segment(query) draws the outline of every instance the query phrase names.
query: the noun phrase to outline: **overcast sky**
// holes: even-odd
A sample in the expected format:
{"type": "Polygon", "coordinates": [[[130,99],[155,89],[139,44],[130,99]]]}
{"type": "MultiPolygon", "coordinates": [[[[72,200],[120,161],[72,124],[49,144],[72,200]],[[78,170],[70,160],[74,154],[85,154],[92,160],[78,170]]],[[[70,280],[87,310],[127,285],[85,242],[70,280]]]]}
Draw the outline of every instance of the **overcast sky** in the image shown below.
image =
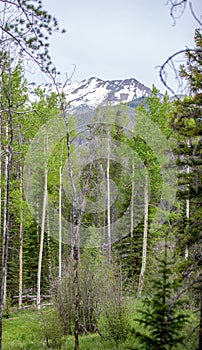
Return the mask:
{"type": "MultiPolygon", "coordinates": [[[[134,78],[149,87],[154,84],[162,91],[166,91],[160,81],[157,66],[162,64],[172,53],[186,47],[193,47],[194,43],[194,29],[198,26],[190,12],[188,7],[182,17],[178,19],[174,27],[173,21],[169,14],[169,8],[165,5],[167,0],[47,0],[43,0],[44,7],[52,14],[56,16],[62,28],[67,30],[66,34],[54,34],[51,40],[51,52],[52,58],[58,69],[64,74],[71,75],[74,65],[77,67],[71,81],[79,81],[94,76],[105,80],[134,78]]],[[[202,0],[193,0],[193,5],[197,14],[202,14],[202,0]]],[[[38,83],[43,81],[41,77],[36,73],[29,75],[29,79],[38,83]]]]}

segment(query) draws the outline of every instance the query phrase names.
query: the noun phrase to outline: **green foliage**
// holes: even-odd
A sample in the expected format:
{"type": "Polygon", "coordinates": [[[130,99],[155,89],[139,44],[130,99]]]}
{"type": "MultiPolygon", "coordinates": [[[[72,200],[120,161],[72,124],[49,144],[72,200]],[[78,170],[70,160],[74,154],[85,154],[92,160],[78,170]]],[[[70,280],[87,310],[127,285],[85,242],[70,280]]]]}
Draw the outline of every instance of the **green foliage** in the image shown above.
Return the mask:
{"type": "Polygon", "coordinates": [[[111,344],[116,344],[116,346],[118,346],[122,343],[128,338],[129,334],[130,326],[129,328],[128,315],[127,308],[123,307],[118,309],[113,307],[115,306],[114,305],[110,305],[110,302],[108,306],[105,310],[103,314],[101,314],[98,324],[99,330],[105,340],[110,340],[111,344]]]}
{"type": "Polygon", "coordinates": [[[42,325],[41,332],[41,337],[44,337],[47,348],[60,349],[61,349],[62,346],[64,342],[64,339],[63,324],[59,314],[58,309],[51,307],[40,311],[41,327],[42,325]]]}
{"type": "Polygon", "coordinates": [[[133,237],[127,237],[122,239],[114,244],[113,249],[114,247],[114,254],[116,257],[116,261],[119,266],[121,266],[122,275],[123,279],[123,290],[130,295],[136,295],[137,291],[139,275],[141,264],[142,243],[143,221],[133,230],[133,237]]]}
{"type": "MultiPolygon", "coordinates": [[[[145,140],[137,135],[132,138],[122,135],[122,141],[133,149],[134,152],[142,162],[147,170],[149,178],[149,230],[150,230],[153,219],[159,206],[162,193],[163,178],[161,172],[161,165],[154,152],[145,141],[145,140]]],[[[135,292],[141,264],[142,242],[142,236],[144,228],[144,221],[143,217],[139,224],[133,229],[133,237],[125,237],[114,245],[116,252],[117,250],[118,261],[121,262],[125,279],[124,280],[124,287],[129,287],[128,281],[132,281],[132,286],[133,292],[135,292]]],[[[151,97],[146,98],[145,104],[138,107],[136,112],[144,115],[151,120],[166,138],[169,138],[172,134],[172,130],[168,124],[168,115],[172,108],[169,98],[167,94],[162,98],[159,94],[159,91],[153,86],[151,97]]],[[[151,235],[148,235],[148,256],[150,247],[154,241],[158,239],[159,235],[159,229],[155,229],[151,235]]],[[[143,191],[144,181],[141,180],[142,188],[138,189],[143,191]]],[[[131,191],[131,181],[128,186],[131,191]]],[[[138,212],[134,214],[137,218],[138,212]]],[[[139,215],[143,215],[141,211],[139,215]]]]}
{"type": "MultiPolygon", "coordinates": [[[[144,304],[135,321],[131,322],[131,313],[128,295],[135,296],[141,262],[143,219],[134,229],[130,238],[128,226],[123,223],[119,237],[125,237],[112,245],[116,256],[113,263],[106,263],[106,256],[98,249],[80,250],[79,278],[79,334],[89,334],[81,340],[81,349],[121,349],[135,341],[131,348],[142,349],[166,350],[184,347],[187,330],[186,314],[182,308],[177,281],[181,280],[189,291],[187,295],[193,300],[184,304],[194,308],[198,304],[201,273],[201,149],[201,52],[202,41],[200,31],[196,30],[196,53],[187,52],[187,67],[183,66],[181,74],[188,80],[192,95],[171,105],[166,94],[162,100],[157,89],[153,87],[152,94],[145,104],[139,107],[139,111],[148,117],[166,137],[175,139],[175,147],[176,161],[179,168],[179,182],[178,201],[163,230],[161,224],[157,223],[152,235],[148,235],[148,260],[151,264],[146,275],[146,283],[144,304]],[[178,237],[178,258],[174,267],[168,260],[166,247],[164,257],[154,262],[151,246],[161,253],[163,237],[169,225],[173,225],[171,241],[178,237]],[[186,214],[186,200],[189,200],[190,209],[189,218],[186,214]],[[184,248],[188,246],[189,258],[184,259],[184,248]],[[132,337],[128,334],[132,323],[135,330],[132,337]],[[89,335],[97,330],[103,338],[98,341],[98,335],[89,335]],[[150,279],[149,275],[152,268],[155,272],[154,278],[150,279]],[[190,291],[189,285],[194,285],[194,289],[190,291]],[[189,165],[189,172],[185,171],[189,165]]],[[[1,95],[1,149],[6,150],[12,137],[12,151],[13,159],[10,197],[9,248],[7,278],[8,300],[4,315],[10,316],[13,295],[18,294],[19,254],[19,225],[23,223],[23,291],[35,293],[40,233],[40,227],[33,217],[22,195],[20,187],[20,169],[31,141],[41,126],[59,114],[59,98],[55,93],[48,97],[39,89],[35,90],[36,102],[28,101],[27,87],[21,63],[11,70],[11,60],[3,53],[1,95]]],[[[42,274],[42,292],[52,293],[54,306],[41,312],[40,317],[32,312],[17,314],[15,319],[5,319],[4,349],[23,349],[68,348],[73,347],[73,338],[67,336],[73,334],[74,310],[74,281],[73,268],[68,247],[63,244],[63,277],[61,281],[56,278],[58,271],[58,244],[45,231],[42,274]],[[64,260],[68,260],[66,269],[64,260]]],[[[140,136],[131,137],[124,132],[124,126],[119,126],[119,117],[128,126],[127,110],[120,105],[115,112],[109,109],[106,116],[103,110],[98,111],[98,121],[87,131],[89,139],[109,136],[121,145],[118,156],[123,162],[126,158],[128,146],[133,150],[146,168],[150,179],[149,230],[161,197],[163,183],[160,165],[153,151],[140,136]],[[106,127],[106,121],[112,127],[106,127]]],[[[52,74],[50,57],[44,58],[47,53],[47,38],[42,35],[47,31],[50,36],[53,30],[58,30],[56,20],[43,11],[40,2],[41,1],[13,1],[11,5],[22,11],[28,11],[29,16],[36,15],[36,23],[25,22],[21,15],[13,21],[12,25],[7,24],[6,29],[8,36],[17,35],[23,52],[27,47],[42,66],[52,74]],[[29,35],[24,38],[25,28],[29,35]]],[[[126,162],[121,167],[118,161],[111,159],[109,175],[117,186],[117,195],[111,210],[111,222],[122,216],[129,204],[132,184],[131,176],[126,173],[124,167],[132,166],[126,162]]],[[[56,207],[58,202],[59,174],[59,167],[64,166],[66,157],[65,140],[57,144],[48,160],[48,189],[51,201],[56,207]]],[[[105,159],[93,163],[93,169],[87,198],[95,204],[105,185],[107,163],[105,159]],[[103,182],[103,188],[97,186],[103,182]]],[[[94,228],[107,226],[107,210],[83,214],[83,223],[86,228],[90,226],[89,235],[86,239],[91,247],[99,243],[102,237],[97,237],[94,228]]],[[[36,203],[42,202],[42,196],[39,184],[43,184],[43,165],[44,157],[39,163],[39,177],[35,179],[33,197],[36,203]]],[[[70,218],[72,209],[71,200],[62,194],[62,211],[64,216],[70,218]]],[[[81,175],[80,187],[84,188],[88,175],[89,166],[85,166],[81,175]]],[[[2,171],[1,177],[2,199],[6,192],[6,177],[2,171]]],[[[74,152],[73,166],[76,174],[78,160],[74,152]]],[[[189,340],[186,348],[191,349],[197,345],[189,340]]],[[[2,169],[4,171],[6,153],[2,153],[2,169]]],[[[1,217],[4,216],[4,201],[2,200],[1,217]]],[[[136,211],[136,219],[142,213],[136,211]]]]}
{"type": "Polygon", "coordinates": [[[34,350],[43,349],[43,344],[40,337],[41,333],[40,329],[41,327],[39,320],[38,315],[35,310],[27,310],[29,311],[24,311],[17,313],[12,314],[10,318],[3,320],[3,350],[21,350],[30,349],[34,350]]]}
{"type": "Polygon", "coordinates": [[[58,280],[54,281],[54,287],[51,292],[52,294],[53,306],[54,304],[55,309],[57,309],[57,313],[62,324],[62,327],[63,335],[69,335],[73,333],[73,325],[75,313],[74,312],[74,289],[73,280],[74,282],[73,275],[73,268],[72,264],[69,264],[63,271],[63,277],[61,281],[58,280]]]}
{"type": "Polygon", "coordinates": [[[5,306],[3,310],[3,317],[7,318],[8,319],[10,317],[11,313],[11,296],[9,292],[6,297],[6,301],[5,306]]]}
{"type": "MultiPolygon", "coordinates": [[[[73,349],[74,345],[74,341],[73,336],[67,336],[63,337],[61,334],[60,322],[57,318],[58,314],[54,307],[47,307],[38,312],[35,308],[18,312],[14,312],[11,307],[9,319],[3,319],[3,350],[36,350],[55,349],[52,347],[47,347],[47,345],[44,320],[47,324],[47,328],[50,344],[54,337],[55,336],[57,340],[56,330],[58,330],[58,335],[60,335],[63,343],[60,350],[73,349]],[[52,328],[53,324],[55,328],[52,333],[52,328]]],[[[117,345],[113,340],[105,340],[97,333],[90,334],[80,335],[80,349],[83,350],[121,350],[131,348],[141,349],[138,339],[133,336],[128,336],[126,341],[121,342],[117,345]]],[[[183,330],[184,335],[186,339],[182,349],[191,350],[197,348],[197,330],[198,315],[194,312],[185,311],[189,315],[190,321],[183,330]]],[[[127,318],[130,325],[140,332],[145,332],[144,326],[134,320],[134,315],[138,317],[144,307],[140,299],[126,298],[127,307],[128,313],[127,318]]],[[[182,350],[181,345],[177,349],[182,350]]],[[[61,342],[59,338],[57,342],[61,342]]]]}
{"type": "Polygon", "coordinates": [[[172,134],[172,129],[169,127],[168,122],[168,116],[172,109],[172,105],[170,101],[169,97],[167,93],[162,97],[160,95],[160,91],[153,85],[152,89],[152,93],[150,97],[146,99],[146,105],[138,106],[138,110],[146,114],[153,122],[157,123],[160,129],[164,134],[168,139],[172,134]]]}
{"type": "MultiPolygon", "coordinates": [[[[4,41],[7,45],[3,46],[4,51],[0,53],[4,58],[6,50],[11,51],[11,47],[13,50],[13,54],[15,57],[16,53],[24,57],[31,58],[33,62],[37,63],[44,72],[48,72],[52,74],[56,73],[56,69],[51,60],[49,52],[49,40],[51,35],[55,32],[59,32],[60,30],[57,19],[51,15],[43,8],[41,0],[26,0],[19,1],[15,0],[11,2],[8,2],[8,6],[5,6],[1,14],[2,18],[2,24],[1,29],[3,33],[4,41]]],[[[1,1],[1,3],[5,2],[7,5],[7,1],[1,1]]],[[[60,32],[64,33],[65,29],[60,32]]]]}
{"type": "MultiPolygon", "coordinates": [[[[21,222],[23,229],[23,291],[34,293],[36,286],[36,279],[39,246],[40,228],[34,219],[20,188],[21,184],[20,172],[20,168],[23,169],[24,161],[30,142],[38,130],[48,119],[53,118],[58,114],[58,100],[56,94],[46,97],[43,91],[37,89],[35,93],[36,101],[31,103],[28,98],[28,91],[21,62],[18,62],[14,68],[10,67],[8,58],[1,76],[3,84],[1,86],[1,99],[0,103],[2,112],[1,115],[1,150],[7,150],[12,137],[12,177],[10,183],[10,212],[9,233],[10,237],[8,255],[7,287],[12,297],[18,294],[19,274],[19,248],[20,244],[19,229],[21,222]],[[12,118],[12,130],[10,121],[12,118]]],[[[58,256],[56,244],[51,239],[50,241],[46,232],[45,236],[42,281],[42,291],[47,291],[47,287],[50,282],[50,276],[51,262],[54,266],[58,256]]],[[[5,153],[3,152],[1,158],[1,198],[2,202],[1,209],[1,229],[3,232],[4,202],[5,192],[7,180],[5,176],[5,153]]]]}
{"type": "Polygon", "coordinates": [[[181,309],[181,306],[184,301],[178,296],[179,290],[177,281],[174,277],[172,271],[173,266],[169,261],[167,254],[167,246],[165,246],[165,256],[161,259],[157,258],[158,266],[158,270],[151,282],[151,286],[152,296],[145,297],[143,310],[140,310],[139,324],[144,326],[144,331],[139,332],[134,329],[134,336],[139,339],[140,344],[138,348],[154,350],[165,350],[177,348],[178,343],[182,345],[186,335],[181,331],[184,329],[187,317],[181,309]]]}
{"type": "Polygon", "coordinates": [[[181,77],[185,78],[187,81],[191,91],[195,94],[200,93],[202,89],[202,74],[201,70],[202,64],[202,53],[201,49],[202,47],[202,40],[201,29],[196,29],[195,34],[195,42],[196,46],[194,51],[191,51],[187,50],[186,54],[187,58],[187,62],[186,66],[184,65],[181,66],[181,77]]]}
{"type": "MultiPolygon", "coordinates": [[[[177,232],[178,246],[178,251],[181,255],[185,256],[185,249],[189,253],[186,259],[181,259],[179,270],[185,277],[184,282],[186,286],[193,284],[193,281],[200,281],[201,277],[201,242],[202,237],[201,233],[202,217],[202,187],[201,174],[202,170],[201,161],[202,150],[201,145],[202,121],[201,116],[202,92],[202,76],[201,72],[202,62],[202,35],[201,30],[197,29],[195,33],[195,39],[196,47],[194,51],[187,51],[186,54],[187,61],[186,65],[181,66],[181,76],[186,79],[190,90],[190,96],[184,98],[175,102],[173,111],[170,117],[170,124],[173,129],[176,142],[176,146],[174,150],[176,156],[178,168],[178,197],[180,205],[180,217],[176,221],[175,228],[177,232]]],[[[199,289],[199,283],[194,283],[195,288],[191,287],[191,297],[198,301],[199,289]]]]}
{"type": "Polygon", "coordinates": [[[129,311],[126,303],[124,300],[122,286],[122,277],[121,273],[118,269],[118,267],[112,264],[108,264],[104,261],[103,261],[96,273],[96,285],[97,289],[96,293],[98,302],[97,306],[98,320],[97,325],[99,332],[104,339],[110,341],[112,345],[116,344],[117,348],[120,344],[126,340],[129,334],[130,327],[129,324],[129,311]]]}

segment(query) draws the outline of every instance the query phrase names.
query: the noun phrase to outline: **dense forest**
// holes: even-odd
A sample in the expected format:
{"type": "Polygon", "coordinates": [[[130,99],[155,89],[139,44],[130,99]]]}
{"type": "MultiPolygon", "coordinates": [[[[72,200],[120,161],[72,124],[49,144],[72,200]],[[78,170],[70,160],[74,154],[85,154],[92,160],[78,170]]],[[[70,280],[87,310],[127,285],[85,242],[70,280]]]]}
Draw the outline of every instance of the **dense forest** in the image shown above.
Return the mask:
{"type": "Polygon", "coordinates": [[[180,66],[179,78],[187,83],[186,95],[171,99],[167,93],[162,97],[154,85],[150,97],[134,108],[124,105],[98,107],[91,116],[70,114],[68,101],[64,93],[52,93],[48,95],[39,87],[30,95],[28,82],[25,77],[25,60],[31,60],[49,76],[57,91],[57,70],[54,66],[49,55],[49,38],[54,31],[61,31],[56,19],[43,10],[40,0],[30,1],[1,1],[0,100],[1,107],[0,120],[0,194],[1,262],[0,327],[0,349],[141,349],[158,350],[175,349],[202,350],[202,284],[201,275],[202,253],[201,214],[201,137],[202,129],[201,116],[202,94],[202,33],[200,28],[195,30],[195,49],[184,51],[186,63],[180,66]]]}

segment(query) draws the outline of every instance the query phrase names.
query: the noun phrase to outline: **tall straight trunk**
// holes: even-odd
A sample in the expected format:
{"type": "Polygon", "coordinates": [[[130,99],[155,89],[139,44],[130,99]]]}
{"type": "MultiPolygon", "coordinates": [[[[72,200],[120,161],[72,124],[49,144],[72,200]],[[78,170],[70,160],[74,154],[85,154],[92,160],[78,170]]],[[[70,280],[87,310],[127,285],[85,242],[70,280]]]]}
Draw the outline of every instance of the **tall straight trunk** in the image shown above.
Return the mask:
{"type": "Polygon", "coordinates": [[[200,317],[199,332],[199,350],[202,350],[202,284],[201,282],[200,289],[200,317]]]}
{"type": "Polygon", "coordinates": [[[23,308],[22,307],[22,295],[23,277],[23,212],[22,205],[23,187],[23,177],[22,168],[22,164],[20,164],[20,239],[19,258],[19,299],[18,301],[19,309],[23,308]]]}
{"type": "Polygon", "coordinates": [[[85,207],[86,199],[87,194],[90,180],[92,171],[93,161],[90,165],[90,168],[88,174],[83,193],[83,199],[79,212],[77,208],[77,195],[76,188],[74,180],[73,170],[71,160],[71,145],[69,127],[68,122],[64,114],[63,118],[66,124],[67,136],[67,141],[68,163],[68,168],[72,191],[73,223],[73,231],[72,254],[73,263],[74,281],[74,302],[75,308],[74,331],[74,350],[79,350],[79,248],[80,228],[85,207]]]}
{"type": "MultiPolygon", "coordinates": [[[[9,103],[8,107],[6,107],[5,117],[8,112],[8,124],[10,131],[10,138],[8,144],[5,163],[7,163],[5,174],[6,181],[5,192],[5,209],[3,234],[2,247],[2,262],[0,296],[0,350],[2,350],[2,324],[3,308],[6,296],[6,279],[7,273],[8,251],[9,235],[10,213],[10,197],[11,175],[12,166],[13,146],[13,115],[10,109],[10,96],[11,98],[10,84],[7,93],[9,95],[5,96],[2,88],[3,84],[4,59],[0,64],[0,75],[1,75],[0,79],[1,95],[4,95],[9,103]]],[[[5,7],[1,9],[2,15],[2,19],[1,23],[3,29],[7,20],[6,15],[6,8],[8,5],[5,1],[2,6],[5,7]]],[[[4,43],[4,32],[2,29],[1,34],[1,42],[4,43]]],[[[1,110],[1,125],[3,125],[2,120],[4,114],[1,110]]],[[[8,136],[8,129],[6,125],[6,132],[8,136]]],[[[3,110],[3,102],[1,108],[3,110]]],[[[7,77],[10,78],[10,76],[7,77]]],[[[1,217],[1,211],[0,214],[1,217]]]]}
{"type": "MultiPolygon", "coordinates": [[[[190,198],[186,199],[186,219],[188,220],[190,216],[190,201],[189,199],[190,198]]],[[[186,244],[185,251],[185,259],[188,259],[189,251],[188,252],[188,247],[186,244]]],[[[191,167],[187,166],[187,174],[191,173],[190,172],[190,168],[191,167]]],[[[188,188],[189,190],[189,186],[188,184],[188,188]]]]}
{"type": "Polygon", "coordinates": [[[61,157],[61,161],[59,171],[59,221],[58,240],[59,246],[58,259],[59,263],[58,270],[58,276],[61,281],[62,275],[62,188],[63,184],[62,182],[63,160],[63,155],[64,143],[63,141],[61,157]]]}
{"type": "MultiPolygon", "coordinates": [[[[190,199],[188,199],[190,198],[186,199],[186,219],[188,220],[190,216],[190,199]]],[[[189,252],[188,247],[186,244],[185,251],[185,259],[188,259],[189,252]]],[[[186,171],[188,176],[189,176],[190,172],[190,168],[188,164],[187,167],[186,171]]],[[[187,142],[187,146],[190,147],[191,147],[190,141],[188,138],[187,142]]],[[[187,189],[189,193],[189,184],[188,182],[187,189]]]]}
{"type": "MultiPolygon", "coordinates": [[[[45,165],[44,178],[44,185],[43,198],[42,213],[41,228],[40,245],[38,263],[37,282],[37,299],[36,301],[38,311],[41,307],[41,277],[42,265],[43,251],[44,241],[45,223],[46,217],[47,197],[47,185],[48,173],[47,164],[45,165]]],[[[46,145],[44,151],[45,154],[47,150],[47,144],[48,142],[46,137],[46,145]]]]}
{"type": "MultiPolygon", "coordinates": [[[[2,254],[2,265],[3,263],[4,252],[5,242],[6,233],[7,221],[7,213],[6,215],[7,209],[7,192],[5,187],[4,202],[4,208],[3,225],[3,237],[2,254]]],[[[7,271],[5,271],[5,275],[4,290],[4,297],[3,301],[5,307],[6,305],[7,285],[7,271]]],[[[6,155],[5,158],[4,173],[6,181],[7,181],[8,163],[8,155],[6,155]]],[[[8,125],[6,125],[5,130],[5,140],[8,141],[8,125]]]]}
{"type": "Polygon", "coordinates": [[[148,185],[148,174],[146,174],[145,177],[144,196],[144,224],[143,241],[142,260],[142,265],[139,279],[138,294],[140,297],[142,292],[143,287],[144,277],[146,268],[147,252],[147,244],[148,226],[148,212],[149,204],[148,185]]]}
{"type": "Polygon", "coordinates": [[[74,273],[75,301],[75,330],[74,328],[75,343],[74,350],[78,350],[79,348],[79,276],[78,272],[79,262],[79,236],[80,228],[85,207],[86,202],[86,198],[88,191],[90,179],[91,178],[93,162],[90,165],[90,167],[87,179],[85,185],[83,193],[83,198],[81,206],[79,215],[77,217],[75,222],[74,223],[74,238],[73,249],[74,269],[74,273]]]}
{"type": "Polygon", "coordinates": [[[59,238],[59,271],[58,276],[61,281],[62,275],[62,166],[60,166],[59,174],[60,176],[59,193],[59,238]]]}
{"type": "Polygon", "coordinates": [[[2,179],[2,142],[1,137],[2,129],[0,125],[0,237],[3,237],[1,236],[2,232],[2,183],[1,185],[2,179]]]}
{"type": "Polygon", "coordinates": [[[134,184],[134,162],[132,165],[132,182],[131,197],[131,222],[130,235],[132,239],[133,237],[134,221],[134,195],[135,191],[134,184]]]}
{"type": "MultiPolygon", "coordinates": [[[[106,216],[105,211],[103,211],[102,220],[102,228],[103,226],[102,234],[102,238],[104,243],[102,247],[102,248],[104,252],[105,247],[106,235],[106,216]]],[[[104,184],[106,180],[106,173],[104,168],[101,162],[100,166],[100,170],[102,175],[102,180],[104,184]]],[[[104,193],[108,192],[107,191],[107,187],[104,187],[103,190],[104,193]]],[[[107,204],[107,200],[105,197],[104,206],[104,208],[107,204]]]]}
{"type": "Polygon", "coordinates": [[[76,228],[78,227],[74,227],[74,234],[73,253],[73,259],[74,263],[73,267],[74,271],[74,295],[75,311],[74,330],[74,350],[78,350],[79,348],[79,275],[78,271],[79,265],[79,229],[76,228]]]}
{"type": "Polygon", "coordinates": [[[111,260],[111,225],[111,202],[110,185],[110,143],[109,132],[108,130],[108,135],[107,152],[107,214],[108,232],[108,241],[109,259],[109,263],[111,260]]]}
{"type": "Polygon", "coordinates": [[[79,350],[79,276],[78,272],[79,262],[79,221],[77,209],[77,194],[74,179],[72,166],[71,161],[71,144],[70,137],[69,124],[65,116],[65,112],[62,108],[63,118],[66,124],[67,136],[67,142],[68,164],[68,168],[72,191],[72,203],[73,211],[72,209],[73,221],[73,231],[72,254],[73,263],[74,283],[74,303],[75,308],[74,329],[74,350],[79,350]]]}
{"type": "Polygon", "coordinates": [[[13,146],[13,117],[11,111],[9,111],[9,119],[10,139],[8,145],[8,149],[6,157],[7,157],[7,165],[6,182],[5,199],[6,197],[5,206],[6,210],[5,211],[5,227],[3,244],[2,251],[2,266],[1,281],[0,302],[0,350],[2,350],[2,318],[3,306],[5,297],[4,293],[5,293],[6,278],[7,272],[8,250],[9,236],[10,211],[10,197],[11,175],[12,164],[13,146]]]}
{"type": "MultiPolygon", "coordinates": [[[[47,218],[46,216],[47,220],[47,248],[48,264],[48,280],[50,281],[52,275],[51,272],[51,248],[50,239],[51,235],[50,228],[50,219],[49,212],[47,212],[47,218]]],[[[48,206],[48,200],[47,202],[47,208],[48,206]]]]}

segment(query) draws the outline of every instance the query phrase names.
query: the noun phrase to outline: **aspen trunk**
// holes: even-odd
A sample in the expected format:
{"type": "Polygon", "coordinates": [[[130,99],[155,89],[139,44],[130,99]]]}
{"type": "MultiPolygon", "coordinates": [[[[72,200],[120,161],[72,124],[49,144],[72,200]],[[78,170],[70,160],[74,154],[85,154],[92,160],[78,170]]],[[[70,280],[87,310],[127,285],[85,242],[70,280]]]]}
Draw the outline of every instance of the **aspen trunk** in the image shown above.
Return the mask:
{"type": "Polygon", "coordinates": [[[109,130],[108,132],[108,138],[107,151],[108,149],[107,156],[107,214],[108,232],[108,241],[109,259],[109,263],[111,260],[111,224],[111,210],[110,206],[111,204],[111,200],[110,195],[111,197],[110,190],[110,145],[109,134],[109,130]]]}
{"type": "MultiPolygon", "coordinates": [[[[186,200],[186,219],[188,220],[190,216],[190,202],[189,198],[187,199],[186,200]]],[[[188,259],[189,252],[188,247],[186,244],[185,251],[185,259],[188,259]]],[[[188,164],[187,169],[186,171],[188,176],[190,173],[190,168],[188,164]]],[[[190,141],[188,138],[187,142],[187,146],[189,147],[191,146],[190,141]]],[[[188,182],[187,189],[189,192],[189,184],[188,182]]]]}
{"type": "Polygon", "coordinates": [[[78,269],[79,261],[79,220],[77,210],[77,194],[74,180],[72,167],[71,160],[71,145],[70,138],[69,125],[65,115],[65,113],[63,117],[66,124],[67,136],[67,142],[68,164],[68,168],[72,191],[72,199],[73,213],[72,211],[73,219],[73,231],[72,254],[73,263],[74,283],[74,301],[75,307],[74,330],[74,350],[78,350],[79,348],[79,283],[78,285],[79,279],[78,269]]]}
{"type": "Polygon", "coordinates": [[[20,239],[19,258],[19,298],[18,302],[19,308],[20,310],[22,307],[22,294],[23,276],[23,217],[22,204],[23,186],[23,178],[22,169],[22,165],[20,164],[20,202],[20,239]]]}
{"type": "Polygon", "coordinates": [[[147,250],[147,244],[148,226],[148,209],[149,205],[148,186],[148,176],[146,173],[145,177],[144,196],[144,224],[143,241],[142,260],[142,264],[139,281],[138,291],[138,295],[141,296],[141,294],[143,287],[144,277],[146,268],[147,250]]]}
{"type": "Polygon", "coordinates": [[[61,281],[62,275],[62,166],[60,166],[60,176],[59,193],[59,239],[58,237],[59,243],[59,271],[58,276],[61,281]]]}
{"type": "MultiPolygon", "coordinates": [[[[186,200],[186,219],[189,219],[190,215],[190,202],[189,198],[187,199],[186,200]]],[[[188,259],[189,251],[188,252],[188,247],[186,244],[185,251],[185,259],[188,259]]],[[[188,165],[187,170],[187,174],[191,173],[190,172],[190,168],[188,165]]],[[[189,189],[189,184],[188,187],[189,189]]]]}
{"type": "MultiPolygon", "coordinates": [[[[2,263],[3,265],[4,253],[5,245],[5,241],[7,226],[7,190],[5,186],[4,204],[4,208],[3,225],[3,236],[2,255],[2,263]]],[[[4,294],[3,303],[5,307],[6,305],[6,297],[7,291],[6,293],[7,287],[7,269],[5,272],[4,290],[4,294]]],[[[4,172],[6,181],[8,181],[7,179],[8,165],[9,159],[8,154],[5,155],[5,159],[4,172]]],[[[8,127],[6,124],[5,131],[5,140],[8,141],[8,127]]]]}
{"type": "MultiPolygon", "coordinates": [[[[48,279],[50,282],[51,276],[51,250],[50,239],[51,235],[50,230],[50,217],[48,211],[47,213],[47,247],[48,263],[48,279]]],[[[48,207],[48,201],[47,199],[46,207],[48,207]]]]}
{"type": "MultiPolygon", "coordinates": [[[[37,282],[37,301],[36,301],[38,311],[41,307],[41,274],[42,268],[43,248],[44,242],[45,222],[46,215],[47,199],[47,182],[48,174],[47,163],[46,165],[44,175],[44,187],[43,196],[42,215],[41,228],[40,245],[38,263],[37,282]]],[[[47,143],[46,146],[45,152],[46,154],[47,147],[47,143]]]]}
{"type": "Polygon", "coordinates": [[[134,184],[134,162],[132,165],[132,182],[131,197],[131,222],[130,235],[132,239],[133,237],[134,221],[134,195],[135,191],[134,184]]]}
{"type": "Polygon", "coordinates": [[[67,138],[68,160],[69,173],[71,184],[72,190],[73,212],[73,233],[72,256],[73,260],[74,282],[74,298],[75,308],[74,331],[74,350],[79,350],[79,269],[78,271],[79,265],[79,236],[80,228],[85,207],[86,199],[87,194],[92,171],[93,161],[90,165],[90,168],[88,174],[83,193],[83,198],[81,206],[79,212],[77,209],[77,194],[73,174],[71,162],[71,153],[69,135],[69,130],[68,125],[66,122],[67,130],[67,138]]]}
{"type": "Polygon", "coordinates": [[[7,158],[6,187],[5,192],[5,220],[3,245],[2,250],[2,265],[1,280],[0,301],[0,350],[2,349],[2,317],[3,307],[5,298],[6,278],[7,272],[8,250],[9,234],[10,212],[10,192],[11,172],[12,166],[13,144],[13,117],[11,112],[9,112],[9,116],[10,136],[10,140],[8,146],[8,151],[6,156],[7,158]]]}

